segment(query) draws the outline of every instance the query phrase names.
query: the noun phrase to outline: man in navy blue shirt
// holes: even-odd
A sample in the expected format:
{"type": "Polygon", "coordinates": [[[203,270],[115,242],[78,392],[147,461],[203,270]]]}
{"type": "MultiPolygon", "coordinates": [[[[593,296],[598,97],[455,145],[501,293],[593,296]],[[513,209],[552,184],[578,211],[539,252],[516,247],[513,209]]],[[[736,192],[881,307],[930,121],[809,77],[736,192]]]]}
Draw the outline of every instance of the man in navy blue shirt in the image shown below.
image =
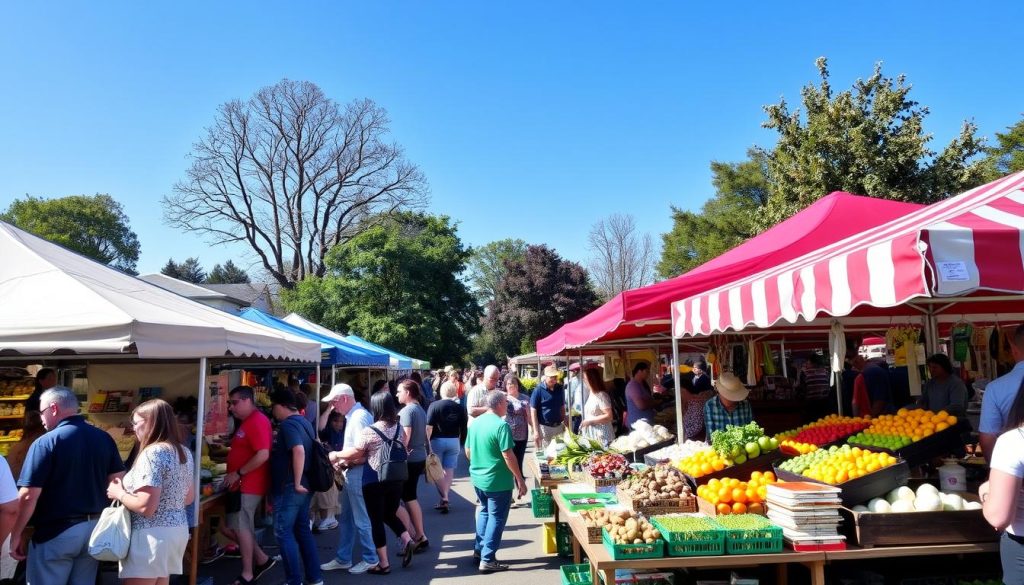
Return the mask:
{"type": "Polygon", "coordinates": [[[564,423],[566,419],[565,398],[564,388],[558,381],[558,370],[553,364],[544,368],[542,380],[530,395],[531,414],[535,445],[538,451],[545,449],[552,439],[565,431],[564,423]]]}
{"type": "Polygon", "coordinates": [[[103,509],[109,504],[105,489],[112,480],[123,476],[124,468],[115,443],[108,433],[91,425],[79,413],[78,400],[69,388],[55,387],[43,392],[40,398],[40,409],[43,425],[49,431],[31,445],[18,482],[21,507],[12,535],[11,554],[17,561],[26,559],[26,543],[20,538],[30,518],[35,529],[27,550],[27,584],[32,585],[93,585],[99,563],[88,554],[88,540],[103,509]]]}

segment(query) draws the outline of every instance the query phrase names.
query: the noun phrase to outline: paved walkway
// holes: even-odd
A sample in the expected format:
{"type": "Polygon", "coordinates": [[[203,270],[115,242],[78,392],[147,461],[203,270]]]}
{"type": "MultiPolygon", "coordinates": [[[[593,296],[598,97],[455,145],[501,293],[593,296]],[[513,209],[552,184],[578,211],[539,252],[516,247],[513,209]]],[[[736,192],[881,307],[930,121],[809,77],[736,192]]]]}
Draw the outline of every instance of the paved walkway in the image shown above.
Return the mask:
{"type": "MultiPolygon", "coordinates": [[[[430,540],[430,549],[415,556],[410,567],[403,569],[395,555],[398,549],[393,534],[389,531],[389,552],[392,556],[392,572],[389,576],[352,575],[345,571],[325,573],[325,584],[370,584],[379,585],[383,583],[424,584],[443,579],[448,583],[480,583],[484,577],[493,585],[524,584],[524,578],[533,584],[559,582],[558,568],[568,560],[543,554],[540,541],[542,520],[533,518],[529,503],[529,493],[522,501],[526,506],[511,509],[498,558],[511,565],[511,570],[482,577],[472,559],[475,519],[475,496],[469,480],[465,461],[462,457],[450,497],[451,512],[444,516],[432,508],[439,500],[435,487],[424,482],[419,485],[419,500],[423,508],[427,535],[430,540]]],[[[212,577],[214,585],[230,584],[238,573],[239,561],[235,559],[221,559],[208,565],[200,565],[200,583],[207,577],[212,577]]],[[[316,536],[321,561],[326,562],[333,558],[338,536],[336,529],[316,536]]],[[[277,585],[284,582],[284,570],[277,566],[260,580],[261,585],[277,585]]],[[[268,552],[276,553],[276,547],[269,547],[268,552]]],[[[527,484],[532,487],[532,482],[528,477],[527,484]]]]}

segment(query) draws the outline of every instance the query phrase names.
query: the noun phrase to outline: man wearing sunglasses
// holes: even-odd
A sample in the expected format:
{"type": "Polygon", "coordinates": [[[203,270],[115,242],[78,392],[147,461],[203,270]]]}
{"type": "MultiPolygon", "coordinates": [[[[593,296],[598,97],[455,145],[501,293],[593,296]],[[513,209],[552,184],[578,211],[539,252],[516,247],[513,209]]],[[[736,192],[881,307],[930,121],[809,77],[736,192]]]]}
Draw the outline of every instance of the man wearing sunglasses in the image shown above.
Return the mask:
{"type": "Polygon", "coordinates": [[[252,582],[268,571],[276,563],[257,544],[255,536],[255,515],[269,488],[269,461],[272,438],[271,421],[256,407],[253,388],[246,386],[238,386],[229,393],[228,407],[231,413],[239,422],[232,439],[227,461],[227,473],[225,483],[231,491],[236,492],[240,500],[239,510],[228,512],[227,523],[238,543],[242,562],[241,572],[235,583],[242,585],[252,582]]]}

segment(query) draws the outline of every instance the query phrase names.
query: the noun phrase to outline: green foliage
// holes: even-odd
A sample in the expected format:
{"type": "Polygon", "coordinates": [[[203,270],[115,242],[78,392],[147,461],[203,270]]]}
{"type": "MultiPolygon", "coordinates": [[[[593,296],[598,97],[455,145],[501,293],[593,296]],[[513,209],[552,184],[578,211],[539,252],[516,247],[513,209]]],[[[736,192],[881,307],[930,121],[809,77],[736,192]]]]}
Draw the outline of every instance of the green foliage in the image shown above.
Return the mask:
{"type": "Polygon", "coordinates": [[[202,284],[206,279],[207,275],[202,267],[198,258],[190,257],[180,263],[175,262],[172,258],[168,260],[167,264],[161,269],[161,273],[172,278],[195,284],[202,284]]]}
{"type": "Polygon", "coordinates": [[[469,253],[457,235],[455,226],[448,217],[402,212],[383,220],[346,242],[335,247],[327,256],[327,273],[321,278],[308,278],[298,283],[294,290],[284,292],[285,307],[333,330],[353,333],[402,353],[439,364],[459,361],[471,348],[471,336],[478,331],[481,310],[465,284],[457,277],[465,268],[469,253]]]}
{"type": "Polygon", "coordinates": [[[140,251],[140,244],[137,236],[130,228],[128,219],[119,203],[108,194],[98,194],[91,196],[79,195],[50,199],[27,197],[22,200],[14,200],[0,218],[22,229],[90,258],[130,274],[134,274],[140,251]]]}
{"type": "Polygon", "coordinates": [[[878,63],[870,77],[856,81],[851,89],[835,94],[830,84],[826,58],[819,58],[816,62],[820,77],[819,85],[809,84],[801,89],[803,111],[791,111],[785,100],[764,107],[768,117],[762,126],[777,131],[778,141],[766,155],[771,186],[768,203],[757,214],[759,227],[765,229],[787,218],[822,197],[836,190],[909,202],[930,203],[951,196],[978,184],[984,179],[982,165],[972,160],[984,147],[973,123],[965,121],[958,136],[937,153],[927,146],[932,137],[924,131],[924,120],[930,111],[909,98],[910,86],[903,75],[894,78],[886,77],[878,63]]]}
{"type": "Polygon", "coordinates": [[[657,267],[660,277],[667,278],[677,276],[718,256],[756,234],[755,218],[757,210],[767,202],[769,190],[766,167],[766,155],[752,148],[748,153],[748,160],[737,163],[713,161],[711,165],[715,195],[705,203],[699,212],[693,212],[673,207],[673,229],[663,236],[662,257],[657,267]]]}
{"type": "Polygon", "coordinates": [[[996,133],[996,141],[998,145],[986,149],[986,157],[984,161],[986,180],[995,180],[1001,177],[1024,169],[1024,118],[1007,128],[1007,133],[996,133]]]}
{"type": "Polygon", "coordinates": [[[494,241],[474,249],[468,263],[468,279],[481,305],[485,306],[494,298],[497,286],[505,272],[505,260],[521,260],[525,254],[527,243],[520,239],[507,238],[500,240],[494,241]]]}
{"type": "Polygon", "coordinates": [[[594,308],[597,303],[597,297],[590,284],[586,272],[579,264],[562,259],[557,253],[545,246],[529,245],[522,260],[506,262],[506,273],[497,286],[495,298],[489,303],[483,326],[485,332],[492,335],[498,352],[508,356],[533,351],[536,340],[565,323],[580,318],[594,308]]]}
{"type": "Polygon", "coordinates": [[[240,284],[249,283],[250,279],[246,271],[237,266],[231,260],[227,260],[224,265],[216,264],[207,276],[205,283],[212,284],[240,284]]]}
{"type": "Polygon", "coordinates": [[[521,387],[525,392],[530,393],[534,390],[539,383],[539,378],[531,378],[525,377],[520,379],[520,383],[521,387]]]}

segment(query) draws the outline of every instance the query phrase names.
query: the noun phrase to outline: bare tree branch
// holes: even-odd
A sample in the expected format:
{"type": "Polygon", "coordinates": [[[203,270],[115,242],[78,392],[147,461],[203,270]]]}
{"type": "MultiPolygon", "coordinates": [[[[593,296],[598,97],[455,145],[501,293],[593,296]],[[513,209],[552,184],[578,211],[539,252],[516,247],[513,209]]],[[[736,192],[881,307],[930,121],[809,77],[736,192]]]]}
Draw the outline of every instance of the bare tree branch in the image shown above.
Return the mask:
{"type": "Polygon", "coordinates": [[[307,276],[322,276],[325,272],[324,260],[330,248],[353,237],[368,225],[368,218],[402,209],[421,209],[429,199],[426,181],[420,169],[405,159],[402,147],[386,140],[390,122],[386,112],[369,99],[356,100],[342,107],[313,83],[286,80],[259,90],[246,102],[234,100],[219,106],[215,120],[189,154],[190,167],[163,202],[165,221],[171,226],[205,236],[213,244],[245,242],[257,256],[263,269],[287,289],[307,276]]]}
{"type": "Polygon", "coordinates": [[[588,236],[588,248],[593,255],[588,264],[589,272],[599,296],[604,303],[623,291],[644,286],[653,282],[655,258],[651,235],[639,233],[634,217],[627,214],[613,214],[608,219],[597,222],[592,228],[588,236]]]}

